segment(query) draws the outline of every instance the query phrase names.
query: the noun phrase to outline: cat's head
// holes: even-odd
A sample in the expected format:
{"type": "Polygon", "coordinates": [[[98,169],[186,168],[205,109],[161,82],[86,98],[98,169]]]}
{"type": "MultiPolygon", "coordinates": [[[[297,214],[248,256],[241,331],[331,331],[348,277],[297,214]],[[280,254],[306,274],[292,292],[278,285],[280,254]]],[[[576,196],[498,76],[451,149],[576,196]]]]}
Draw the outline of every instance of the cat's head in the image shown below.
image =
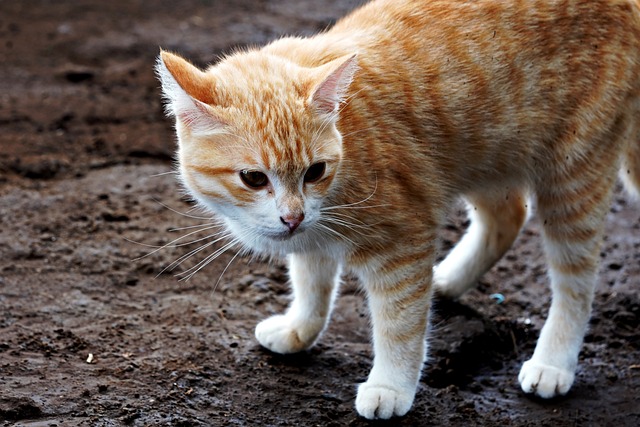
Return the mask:
{"type": "Polygon", "coordinates": [[[357,68],[355,55],[342,57],[315,68],[301,67],[285,59],[257,51],[233,55],[205,72],[172,53],[161,52],[157,65],[168,114],[175,116],[179,144],[178,157],[182,181],[191,194],[203,205],[221,217],[231,232],[247,246],[258,251],[283,252],[299,249],[322,237],[321,210],[337,189],[343,152],[342,139],[336,125],[340,105],[357,68]]]}

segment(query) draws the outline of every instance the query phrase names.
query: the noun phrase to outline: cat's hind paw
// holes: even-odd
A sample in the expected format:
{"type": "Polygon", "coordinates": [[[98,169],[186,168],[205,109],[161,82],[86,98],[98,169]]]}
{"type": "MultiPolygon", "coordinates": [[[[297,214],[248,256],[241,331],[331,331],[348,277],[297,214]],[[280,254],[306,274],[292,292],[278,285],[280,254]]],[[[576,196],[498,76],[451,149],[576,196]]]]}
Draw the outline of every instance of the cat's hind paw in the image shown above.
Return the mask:
{"type": "Polygon", "coordinates": [[[465,278],[459,274],[458,269],[452,269],[450,265],[445,265],[441,264],[433,268],[433,282],[434,288],[437,294],[445,298],[454,300],[457,299],[474,286],[474,281],[465,280],[465,278]]]}
{"type": "Polygon", "coordinates": [[[573,371],[556,367],[538,362],[533,360],[527,360],[522,367],[518,377],[522,390],[526,393],[535,395],[547,399],[567,394],[574,381],[575,375],[573,371]]]}
{"type": "Polygon", "coordinates": [[[359,414],[365,418],[370,419],[388,419],[394,416],[404,416],[410,409],[414,400],[415,391],[407,392],[400,391],[385,385],[373,384],[366,382],[359,386],[356,401],[356,409],[359,414]]]}
{"type": "Polygon", "coordinates": [[[322,329],[322,322],[319,326],[310,324],[296,327],[292,321],[285,315],[275,315],[259,323],[256,328],[255,333],[256,338],[262,346],[273,352],[281,354],[287,354],[299,352],[307,349],[312,345],[322,329]]]}

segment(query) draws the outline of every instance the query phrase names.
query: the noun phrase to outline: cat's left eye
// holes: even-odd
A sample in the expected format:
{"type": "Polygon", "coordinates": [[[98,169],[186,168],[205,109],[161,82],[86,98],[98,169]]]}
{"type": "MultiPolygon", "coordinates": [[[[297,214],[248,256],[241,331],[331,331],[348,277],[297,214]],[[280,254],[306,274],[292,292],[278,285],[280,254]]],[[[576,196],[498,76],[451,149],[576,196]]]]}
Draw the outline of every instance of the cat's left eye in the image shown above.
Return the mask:
{"type": "Polygon", "coordinates": [[[269,181],[267,176],[263,172],[255,171],[244,170],[240,172],[240,177],[244,184],[253,189],[258,189],[266,186],[269,181]]]}
{"type": "Polygon", "coordinates": [[[314,164],[308,168],[304,176],[304,183],[313,183],[318,181],[324,175],[326,168],[326,163],[322,162],[314,164]]]}

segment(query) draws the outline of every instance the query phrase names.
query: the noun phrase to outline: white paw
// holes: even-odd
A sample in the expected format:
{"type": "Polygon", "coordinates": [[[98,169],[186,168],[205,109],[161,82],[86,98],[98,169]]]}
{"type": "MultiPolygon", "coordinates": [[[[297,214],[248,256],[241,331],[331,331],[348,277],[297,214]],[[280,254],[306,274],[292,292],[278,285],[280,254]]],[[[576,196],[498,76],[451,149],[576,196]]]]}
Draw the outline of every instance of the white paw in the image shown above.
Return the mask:
{"type": "Polygon", "coordinates": [[[356,401],[356,408],[358,413],[362,416],[368,419],[388,419],[394,416],[403,416],[408,412],[412,405],[415,394],[415,389],[408,392],[398,390],[390,386],[377,384],[372,384],[365,382],[359,386],[356,401]]]}
{"type": "Polygon", "coordinates": [[[465,282],[453,272],[444,265],[441,264],[433,268],[433,282],[434,288],[437,294],[446,298],[453,299],[457,299],[463,294],[472,286],[465,282]]]}
{"type": "Polygon", "coordinates": [[[574,371],[563,369],[537,362],[533,360],[529,360],[523,364],[518,377],[522,390],[526,393],[533,393],[543,398],[551,398],[557,396],[566,394],[572,386],[575,376],[574,371]]]}
{"type": "Polygon", "coordinates": [[[310,347],[318,336],[321,328],[310,328],[294,327],[290,319],[284,315],[278,315],[269,318],[259,323],[256,328],[255,335],[261,345],[275,353],[286,354],[300,352],[310,347]]]}

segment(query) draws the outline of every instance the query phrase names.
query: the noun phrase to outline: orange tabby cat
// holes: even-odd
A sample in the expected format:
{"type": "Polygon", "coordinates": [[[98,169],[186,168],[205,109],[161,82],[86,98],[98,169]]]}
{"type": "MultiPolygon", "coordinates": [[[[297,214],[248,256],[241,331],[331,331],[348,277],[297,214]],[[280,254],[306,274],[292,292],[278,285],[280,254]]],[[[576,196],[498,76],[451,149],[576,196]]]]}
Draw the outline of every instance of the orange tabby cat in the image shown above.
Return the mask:
{"type": "Polygon", "coordinates": [[[509,249],[527,216],[527,199],[534,199],[543,227],[553,299],[534,354],[521,368],[519,378],[523,391],[547,398],[567,393],[573,382],[578,355],[590,314],[604,219],[618,170],[630,191],[640,194],[640,12],[636,1],[618,0],[470,1],[458,0],[377,0],[352,13],[326,32],[310,38],[283,38],[263,48],[235,53],[204,72],[169,52],[162,52],[157,67],[170,113],[176,116],[181,178],[194,197],[221,218],[237,243],[260,254],[289,255],[293,300],[287,312],[260,322],[255,333],[260,344],[278,353],[300,352],[313,344],[326,326],[342,269],[355,273],[366,289],[373,327],[374,363],[367,381],[358,387],[356,410],[368,419],[404,415],[412,405],[425,354],[429,306],[433,289],[454,298],[462,294],[509,249]],[[468,232],[443,262],[434,268],[437,232],[449,207],[459,196],[465,198],[472,221],[468,232]]]}

